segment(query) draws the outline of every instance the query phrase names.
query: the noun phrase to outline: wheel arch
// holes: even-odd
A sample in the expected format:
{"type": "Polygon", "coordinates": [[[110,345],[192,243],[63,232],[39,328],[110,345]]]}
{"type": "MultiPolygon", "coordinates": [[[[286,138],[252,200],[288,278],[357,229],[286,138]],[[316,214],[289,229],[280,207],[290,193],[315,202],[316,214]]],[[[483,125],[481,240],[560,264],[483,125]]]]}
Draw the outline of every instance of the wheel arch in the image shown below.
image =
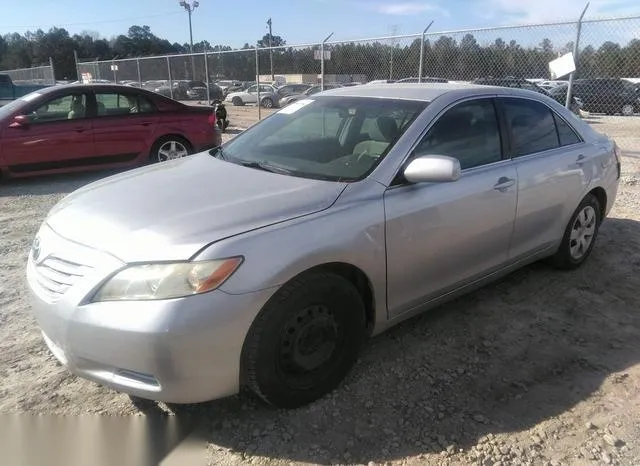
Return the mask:
{"type": "Polygon", "coordinates": [[[593,195],[597,199],[600,206],[600,212],[602,221],[605,218],[607,210],[607,203],[608,201],[606,192],[604,188],[600,187],[596,187],[591,190],[588,194],[593,195]]]}

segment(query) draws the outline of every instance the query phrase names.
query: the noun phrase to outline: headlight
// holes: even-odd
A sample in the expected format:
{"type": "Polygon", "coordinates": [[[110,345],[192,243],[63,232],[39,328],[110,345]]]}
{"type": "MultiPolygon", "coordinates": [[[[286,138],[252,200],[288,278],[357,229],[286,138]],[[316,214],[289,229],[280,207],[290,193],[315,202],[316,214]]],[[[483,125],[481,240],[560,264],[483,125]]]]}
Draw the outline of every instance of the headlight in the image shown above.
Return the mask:
{"type": "Polygon", "coordinates": [[[94,302],[132,300],[158,300],[182,297],[204,293],[216,289],[234,273],[244,260],[241,256],[219,260],[194,262],[154,263],[130,266],[117,273],[106,282],[90,300],[94,302]]]}

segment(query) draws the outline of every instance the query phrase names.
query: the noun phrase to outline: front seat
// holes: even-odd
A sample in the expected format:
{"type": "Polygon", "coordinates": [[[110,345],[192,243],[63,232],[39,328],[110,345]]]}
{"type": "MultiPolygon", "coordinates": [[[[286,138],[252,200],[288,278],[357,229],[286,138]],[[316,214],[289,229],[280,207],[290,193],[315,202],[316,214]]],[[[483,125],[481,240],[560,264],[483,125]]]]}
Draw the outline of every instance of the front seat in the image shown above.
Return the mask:
{"type": "Polygon", "coordinates": [[[370,140],[362,141],[355,146],[353,153],[357,155],[365,154],[371,156],[378,156],[382,155],[393,141],[397,138],[399,130],[395,119],[385,116],[381,116],[376,119],[372,130],[369,132],[370,140]]]}

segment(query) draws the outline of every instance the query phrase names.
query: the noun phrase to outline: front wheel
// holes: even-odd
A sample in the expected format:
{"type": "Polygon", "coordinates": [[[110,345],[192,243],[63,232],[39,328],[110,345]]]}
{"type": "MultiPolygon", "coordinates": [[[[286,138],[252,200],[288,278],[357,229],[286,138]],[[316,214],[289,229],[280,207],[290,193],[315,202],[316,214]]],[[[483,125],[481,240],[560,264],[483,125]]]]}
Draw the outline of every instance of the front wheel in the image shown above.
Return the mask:
{"type": "Polygon", "coordinates": [[[316,272],[303,275],[285,285],[269,300],[252,325],[243,348],[242,364],[243,384],[269,404],[281,408],[296,408],[310,403],[324,396],[336,388],[354,365],[365,336],[365,311],[363,301],[354,286],[343,277],[327,272],[316,272]]]}
{"type": "Polygon", "coordinates": [[[594,246],[602,219],[601,208],[600,203],[594,195],[589,194],[582,201],[572,216],[566,228],[561,245],[555,255],[550,258],[551,264],[558,268],[568,270],[577,268],[585,261],[590,254],[594,246]]]}
{"type": "Polygon", "coordinates": [[[243,106],[244,104],[243,100],[239,97],[233,97],[232,100],[232,104],[235,106],[243,106]]]}

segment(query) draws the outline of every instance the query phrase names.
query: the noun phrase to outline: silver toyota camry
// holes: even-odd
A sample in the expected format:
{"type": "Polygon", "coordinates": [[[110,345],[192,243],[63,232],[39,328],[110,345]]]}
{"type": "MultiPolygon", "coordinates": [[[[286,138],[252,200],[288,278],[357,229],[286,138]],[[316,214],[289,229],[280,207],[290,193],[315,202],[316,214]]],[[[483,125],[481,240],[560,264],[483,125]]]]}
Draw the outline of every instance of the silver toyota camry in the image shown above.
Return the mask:
{"type": "Polygon", "coordinates": [[[327,91],[289,105],[215,150],[127,172],[87,185],[66,197],[50,211],[33,242],[26,269],[33,309],[48,348],[72,373],[135,396],[175,403],[193,403],[228,396],[246,387],[273,406],[291,408],[310,403],[336,388],[355,362],[366,339],[411,316],[478,287],[527,264],[544,259],[560,269],[578,268],[591,253],[601,224],[615,201],[620,175],[620,156],[615,142],[598,133],[552,99],[527,90],[455,84],[398,84],[348,87],[327,91]]]}

